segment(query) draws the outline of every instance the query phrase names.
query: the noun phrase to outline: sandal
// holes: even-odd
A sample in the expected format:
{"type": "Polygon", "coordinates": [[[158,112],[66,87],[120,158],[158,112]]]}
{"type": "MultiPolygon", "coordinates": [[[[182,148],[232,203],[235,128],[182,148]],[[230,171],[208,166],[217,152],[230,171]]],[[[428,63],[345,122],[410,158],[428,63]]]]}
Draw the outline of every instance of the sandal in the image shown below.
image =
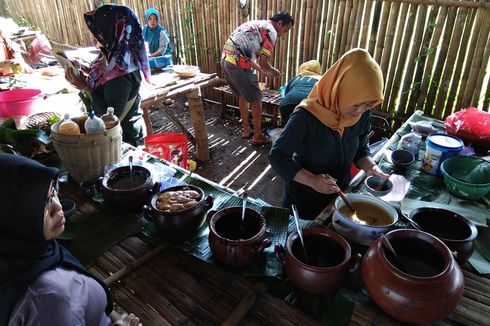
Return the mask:
{"type": "Polygon", "coordinates": [[[264,136],[262,136],[260,141],[255,141],[257,142],[252,141],[252,146],[258,147],[266,145],[271,143],[271,141],[268,137],[264,136]]]}
{"type": "Polygon", "coordinates": [[[241,138],[244,139],[249,139],[253,137],[254,133],[253,131],[250,131],[248,135],[243,135],[242,133],[241,138]]]}

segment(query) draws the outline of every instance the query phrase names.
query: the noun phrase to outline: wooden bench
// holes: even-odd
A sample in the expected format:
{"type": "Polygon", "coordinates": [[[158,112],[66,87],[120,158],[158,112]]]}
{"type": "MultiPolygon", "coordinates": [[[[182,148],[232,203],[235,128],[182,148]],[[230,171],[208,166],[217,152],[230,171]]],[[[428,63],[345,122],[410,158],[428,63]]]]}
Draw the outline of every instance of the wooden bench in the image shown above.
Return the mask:
{"type": "MultiPolygon", "coordinates": [[[[263,116],[271,117],[273,126],[279,126],[279,104],[282,97],[278,90],[267,89],[263,91],[262,105],[263,111],[263,116]]],[[[226,112],[227,107],[231,105],[228,103],[233,101],[237,103],[235,107],[238,107],[238,98],[233,94],[229,85],[224,86],[214,87],[213,89],[219,94],[221,106],[221,116],[224,117],[226,112]]]]}

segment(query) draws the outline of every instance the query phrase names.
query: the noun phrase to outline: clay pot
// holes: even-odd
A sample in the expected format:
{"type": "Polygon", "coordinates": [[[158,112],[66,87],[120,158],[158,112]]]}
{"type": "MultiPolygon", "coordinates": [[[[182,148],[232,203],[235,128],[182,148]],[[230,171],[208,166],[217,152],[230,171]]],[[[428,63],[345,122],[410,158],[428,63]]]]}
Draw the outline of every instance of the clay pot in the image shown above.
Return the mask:
{"type": "Polygon", "coordinates": [[[363,282],[372,298],[386,313],[403,322],[422,324],[429,323],[443,318],[451,314],[461,300],[464,290],[464,278],[460,268],[446,245],[435,237],[423,231],[410,229],[400,229],[389,232],[385,235],[397,253],[398,259],[385,249],[380,238],[373,242],[364,255],[361,266],[363,282]]]}
{"type": "MultiPolygon", "coordinates": [[[[322,294],[335,292],[341,285],[348,273],[351,262],[351,247],[344,238],[333,231],[324,228],[314,227],[303,229],[303,236],[308,258],[308,265],[305,261],[301,242],[297,232],[290,234],[286,242],[285,248],[280,244],[275,245],[275,253],[276,257],[283,265],[288,276],[296,287],[310,293],[322,294]]],[[[357,268],[358,263],[350,269],[350,272],[357,268]]]]}
{"type": "Polygon", "coordinates": [[[213,197],[209,194],[206,198],[203,190],[198,187],[191,185],[182,185],[169,188],[152,196],[149,206],[145,205],[143,207],[143,213],[145,218],[154,222],[160,233],[168,239],[172,241],[183,240],[195,234],[203,223],[205,219],[206,213],[213,205],[213,197]],[[196,205],[185,209],[173,212],[164,212],[158,209],[156,204],[158,198],[162,193],[170,191],[178,191],[181,190],[194,190],[200,194],[196,205]]]}
{"type": "Polygon", "coordinates": [[[411,223],[413,227],[429,233],[433,235],[445,243],[450,249],[456,253],[456,259],[459,264],[464,264],[472,254],[474,249],[474,242],[477,237],[478,233],[476,226],[468,219],[454,212],[439,208],[417,208],[410,212],[409,218],[417,224],[411,223]]]}
{"type": "Polygon", "coordinates": [[[376,225],[372,224],[362,224],[358,221],[355,221],[346,216],[342,211],[346,209],[346,213],[351,211],[339,196],[335,201],[335,210],[333,214],[332,221],[334,229],[345,238],[365,246],[368,246],[382,234],[394,229],[394,225],[398,219],[398,215],[395,209],[381,199],[368,195],[347,193],[345,196],[354,207],[360,217],[365,216],[375,219],[380,219],[376,225]]]}
{"type": "Polygon", "coordinates": [[[160,184],[153,182],[151,172],[146,168],[142,166],[133,166],[133,172],[131,176],[129,166],[121,166],[110,171],[103,177],[99,178],[99,187],[103,193],[104,203],[117,210],[126,212],[128,211],[135,212],[139,212],[144,204],[147,203],[152,194],[158,191],[160,184]]]}
{"type": "Polygon", "coordinates": [[[260,213],[250,208],[246,208],[244,224],[241,221],[242,207],[229,207],[213,213],[209,221],[209,226],[210,230],[208,239],[211,250],[214,256],[220,261],[228,265],[237,266],[244,266],[250,264],[263,250],[271,245],[271,241],[266,238],[266,220],[260,213]]]}

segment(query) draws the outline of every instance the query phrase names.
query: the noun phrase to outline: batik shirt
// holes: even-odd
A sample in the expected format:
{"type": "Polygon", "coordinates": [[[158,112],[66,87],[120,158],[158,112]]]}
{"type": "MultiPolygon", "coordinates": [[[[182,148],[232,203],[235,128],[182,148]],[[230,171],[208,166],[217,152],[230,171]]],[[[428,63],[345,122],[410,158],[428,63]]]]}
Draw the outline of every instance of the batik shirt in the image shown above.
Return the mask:
{"type": "Polygon", "coordinates": [[[240,58],[250,61],[254,61],[257,57],[257,55],[263,55],[270,57],[277,38],[277,33],[270,20],[255,20],[244,23],[234,30],[226,42],[223,49],[222,56],[227,57],[227,62],[229,57],[233,57],[238,62],[240,58]]]}

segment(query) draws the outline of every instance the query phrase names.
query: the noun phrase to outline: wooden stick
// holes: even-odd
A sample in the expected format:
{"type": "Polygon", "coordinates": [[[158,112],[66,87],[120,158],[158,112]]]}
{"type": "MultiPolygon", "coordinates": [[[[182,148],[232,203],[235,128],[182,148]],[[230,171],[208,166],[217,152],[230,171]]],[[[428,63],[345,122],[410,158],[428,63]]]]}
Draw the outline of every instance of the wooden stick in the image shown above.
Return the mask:
{"type": "Polygon", "coordinates": [[[240,321],[244,318],[256,302],[258,296],[266,291],[265,285],[259,283],[254,285],[253,289],[250,290],[240,302],[234,310],[228,317],[221,325],[224,326],[238,325],[240,321]]]}
{"type": "Polygon", "coordinates": [[[113,282],[118,280],[137,268],[148,260],[152,258],[160,253],[169,246],[167,243],[162,243],[141,257],[135,260],[124,267],[110,276],[103,281],[109,287],[113,282]]]}

